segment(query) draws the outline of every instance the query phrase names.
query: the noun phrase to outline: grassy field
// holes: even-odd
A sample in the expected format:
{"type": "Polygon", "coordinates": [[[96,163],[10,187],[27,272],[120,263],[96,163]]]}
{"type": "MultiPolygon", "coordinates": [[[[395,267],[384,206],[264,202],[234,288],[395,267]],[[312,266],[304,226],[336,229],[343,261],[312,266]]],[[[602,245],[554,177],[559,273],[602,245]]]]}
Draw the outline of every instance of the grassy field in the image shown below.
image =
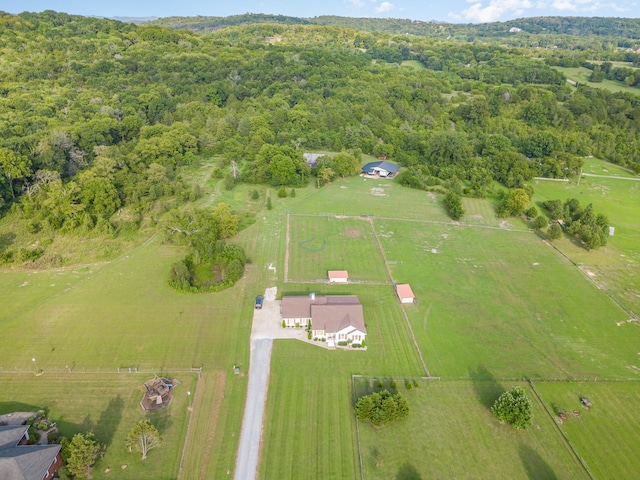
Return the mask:
{"type": "Polygon", "coordinates": [[[348,270],[350,279],[358,281],[385,282],[387,278],[385,267],[373,233],[371,225],[367,219],[290,215],[288,220],[290,233],[288,247],[289,253],[288,278],[292,281],[314,281],[318,279],[327,279],[327,270],[348,270]]]}
{"type": "Polygon", "coordinates": [[[368,334],[366,351],[330,351],[295,341],[276,341],[274,346],[264,428],[260,478],[355,478],[358,472],[354,425],[349,392],[352,374],[361,372],[392,376],[402,375],[421,376],[423,372],[415,349],[391,287],[355,285],[340,287],[340,291],[332,291],[333,287],[325,286],[323,292],[357,294],[364,307],[368,334]]]}
{"type": "Polygon", "coordinates": [[[558,405],[569,412],[568,420],[564,421],[561,427],[581,458],[585,461],[595,478],[636,478],[640,469],[640,458],[637,454],[637,446],[640,441],[640,430],[636,427],[640,416],[640,385],[635,383],[540,383],[536,386],[549,410],[553,412],[553,406],[558,405]],[[586,396],[593,406],[587,410],[579,404],[581,396],[586,396]],[[570,414],[574,409],[580,413],[580,418],[570,414]]]}
{"type": "MultiPolygon", "coordinates": [[[[584,205],[592,204],[595,211],[607,215],[610,225],[615,226],[615,235],[609,238],[606,247],[590,252],[578,245],[570,238],[566,237],[554,243],[561,251],[582,267],[589,277],[601,288],[630,310],[640,315],[640,277],[637,272],[640,261],[640,222],[638,218],[637,206],[640,199],[640,181],[633,181],[607,178],[585,177],[580,180],[580,184],[538,181],[533,186],[535,191],[534,202],[539,205],[546,200],[576,198],[584,205]]],[[[593,159],[587,159],[584,171],[621,176],[627,173],[624,169],[593,159]]]]}
{"type": "Polygon", "coordinates": [[[501,385],[496,382],[479,381],[422,381],[419,387],[408,391],[401,385],[398,390],[407,398],[410,406],[410,418],[377,430],[365,422],[360,422],[360,449],[362,456],[364,478],[368,480],[396,478],[450,478],[463,479],[486,478],[577,479],[589,477],[564,441],[553,422],[538,403],[534,402],[533,416],[534,426],[521,432],[501,423],[490,412],[487,400],[512,385],[501,385]]]}
{"type": "Polygon", "coordinates": [[[144,391],[143,384],[151,376],[140,374],[86,374],[46,372],[41,376],[26,374],[1,374],[0,379],[3,387],[0,391],[0,414],[16,411],[34,411],[44,409],[65,435],[70,437],[76,433],[93,431],[99,441],[107,445],[105,456],[95,464],[93,479],[109,478],[132,479],[148,478],[169,479],[177,478],[188,420],[188,399],[186,393],[189,389],[195,389],[197,376],[189,373],[168,374],[183,382],[175,388],[175,396],[170,406],[160,411],[146,415],[157,427],[163,439],[163,446],[150,452],[147,461],[142,461],[138,452],[130,453],[125,445],[126,436],[135,423],[145,415],[139,404],[144,391]],[[107,468],[112,469],[110,473],[104,472],[107,468]]]}
{"type": "Polygon", "coordinates": [[[549,378],[581,377],[606,374],[612,377],[631,377],[637,375],[628,368],[637,358],[637,341],[615,323],[628,319],[623,311],[614,307],[609,299],[584,278],[580,271],[531,232],[507,231],[499,229],[426,224],[397,221],[375,221],[387,256],[404,260],[401,264],[391,265],[394,281],[410,283],[419,303],[406,309],[431,374],[464,379],[481,366],[491,366],[491,373],[497,377],[519,378],[523,376],[549,378]]]}
{"type": "Polygon", "coordinates": [[[563,73],[569,79],[582,85],[587,85],[594,88],[604,89],[614,93],[619,92],[630,93],[638,95],[640,91],[637,87],[629,87],[623,82],[605,79],[601,82],[590,82],[588,79],[590,78],[592,71],[584,67],[564,67],[554,66],[555,69],[563,73]]]}
{"type": "MultiPolygon", "coordinates": [[[[390,285],[335,285],[283,282],[288,213],[294,221],[290,242],[289,276],[293,280],[324,278],[328,269],[348,269],[355,279],[386,282],[385,258],[398,263],[389,266],[394,280],[410,283],[420,302],[405,309],[431,374],[465,380],[425,385],[412,394],[420,415],[404,424],[372,432],[369,442],[383,454],[383,467],[364,464],[366,478],[387,478],[416,471],[437,478],[450,463],[462,479],[466,473],[489,467],[488,476],[580,478],[549,420],[536,410],[539,427],[523,433],[502,427],[486,412],[491,398],[510,385],[492,378],[638,378],[636,325],[587,279],[606,284],[606,292],[633,305],[637,284],[632,274],[640,256],[639,227],[634,215],[639,185],[630,181],[584,178],[580,184],[536,183],[534,201],[575,196],[607,214],[617,231],[607,248],[589,253],[564,238],[555,244],[571,261],[543,242],[519,219],[497,220],[488,200],[464,199],[467,214],[460,224],[450,222],[437,195],[402,188],[392,180],[351,177],[318,189],[313,186],[296,190],[296,197],[278,198],[272,188],[240,185],[228,192],[210,174],[212,164],[194,165],[193,178],[200,181],[206,194],[196,204],[210,207],[222,201],[236,209],[257,214],[253,224],[234,238],[250,256],[243,280],[229,290],[213,294],[186,295],[175,292],[165,282],[170,264],[185,255],[182,249],[162,244],[159,237],[133,239],[123,255],[58,269],[0,272],[0,338],[4,339],[0,362],[3,388],[0,397],[4,412],[18,407],[13,402],[49,407],[54,420],[71,432],[87,424],[112,444],[98,467],[117,469],[127,461],[129,478],[163,477],[154,472],[176,472],[182,453],[182,441],[187,442],[181,478],[227,478],[233,472],[246,391],[253,298],[267,287],[277,286],[280,294],[357,294],[363,304],[368,332],[367,351],[331,351],[294,341],[275,341],[261,457],[260,478],[353,478],[359,475],[358,450],[351,404],[351,375],[414,378],[425,374],[401,308],[390,285]],[[198,385],[191,376],[192,412],[187,411],[188,399],[180,393],[165,429],[165,448],[152,453],[153,466],[136,467],[117,442],[136,419],[142,375],[114,374],[119,367],[133,367],[150,373],[204,366],[198,385]],[[320,214],[371,216],[385,255],[379,253],[370,223],[360,218],[328,218],[320,214]],[[428,467],[416,460],[426,451],[437,456],[428,467]],[[453,457],[460,444],[473,455],[453,457]],[[16,372],[33,371],[36,367],[46,372],[40,377],[16,372]],[[299,248],[310,237],[316,252],[299,248]],[[414,439],[406,448],[409,456],[399,451],[406,439],[414,439]],[[498,452],[514,461],[501,466],[498,452]],[[313,243],[320,238],[328,239],[323,250],[313,243]],[[265,210],[267,195],[273,200],[273,210],[265,210]],[[242,375],[232,375],[233,364],[240,365],[242,375]],[[254,188],[260,193],[257,201],[249,199],[254,188]],[[99,420],[106,411],[115,421],[99,420]],[[125,406],[109,403],[120,396],[125,406]]],[[[624,417],[625,422],[587,425],[582,436],[563,427],[583,458],[597,429],[619,429],[621,441],[634,441],[637,421],[624,417]]],[[[636,383],[616,383],[610,398],[597,402],[623,408],[636,383]]],[[[618,175],[617,169],[587,159],[585,172],[618,175]]],[[[607,467],[594,458],[587,463],[607,478],[607,467]]],[[[541,390],[545,402],[565,394],[541,390]]],[[[609,449],[619,448],[612,438],[609,449]]]]}

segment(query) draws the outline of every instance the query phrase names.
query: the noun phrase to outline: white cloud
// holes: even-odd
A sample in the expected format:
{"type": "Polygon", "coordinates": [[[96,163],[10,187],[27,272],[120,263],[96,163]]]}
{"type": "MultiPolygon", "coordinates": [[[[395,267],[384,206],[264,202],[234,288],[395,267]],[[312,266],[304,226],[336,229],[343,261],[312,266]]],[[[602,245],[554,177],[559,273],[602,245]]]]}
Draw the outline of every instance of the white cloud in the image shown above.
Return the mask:
{"type": "MultiPolygon", "coordinates": [[[[513,16],[517,16],[522,15],[524,11],[533,7],[531,0],[490,0],[487,6],[480,2],[475,3],[468,8],[462,11],[461,18],[474,22],[481,23],[499,21],[504,15],[513,16]]],[[[570,0],[554,0],[557,1],[572,1],[570,0]]],[[[576,1],[583,1],[581,0],[573,0],[576,1]]]]}
{"type": "Polygon", "coordinates": [[[357,7],[361,7],[365,5],[365,2],[362,0],[344,0],[348,3],[352,5],[357,7]]]}
{"type": "Polygon", "coordinates": [[[381,13],[390,11],[394,8],[394,4],[385,1],[381,3],[377,8],[376,6],[376,12],[381,13]]]}

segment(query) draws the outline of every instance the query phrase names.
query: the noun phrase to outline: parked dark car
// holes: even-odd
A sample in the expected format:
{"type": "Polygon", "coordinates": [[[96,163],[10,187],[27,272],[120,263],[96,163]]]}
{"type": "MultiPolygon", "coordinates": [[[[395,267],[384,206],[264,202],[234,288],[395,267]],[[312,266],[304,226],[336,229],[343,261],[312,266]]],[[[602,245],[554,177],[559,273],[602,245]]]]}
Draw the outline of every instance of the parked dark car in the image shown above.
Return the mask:
{"type": "Polygon", "coordinates": [[[255,303],[255,309],[261,309],[263,304],[263,297],[262,295],[258,295],[256,298],[255,303]]]}

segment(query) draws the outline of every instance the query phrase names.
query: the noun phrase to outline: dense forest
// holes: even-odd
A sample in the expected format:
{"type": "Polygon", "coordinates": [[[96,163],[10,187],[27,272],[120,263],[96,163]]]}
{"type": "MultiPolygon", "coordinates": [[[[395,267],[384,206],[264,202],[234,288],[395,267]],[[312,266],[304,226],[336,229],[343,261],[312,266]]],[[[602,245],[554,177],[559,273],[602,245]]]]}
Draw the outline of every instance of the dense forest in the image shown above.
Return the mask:
{"type": "MultiPolygon", "coordinates": [[[[80,232],[113,235],[136,228],[159,199],[171,199],[173,207],[200,195],[198,189],[183,179],[179,169],[201,159],[215,159],[228,189],[237,181],[282,186],[303,186],[315,175],[349,174],[362,153],[388,157],[407,167],[406,184],[438,183],[467,195],[492,195],[496,181],[509,188],[520,187],[533,176],[564,177],[579,174],[583,156],[592,155],[640,171],[640,96],[567,84],[564,75],[552,67],[564,56],[575,56],[573,48],[531,49],[497,42],[457,41],[427,36],[366,32],[356,18],[351,26],[322,25],[276,17],[244,18],[240,25],[212,28],[209,34],[49,12],[0,16],[0,208],[25,223],[27,231],[80,232]],[[345,152],[340,159],[309,169],[301,153],[313,150],[345,152]]],[[[45,247],[18,250],[0,247],[0,261],[26,261],[43,255],[45,247]]],[[[601,41],[596,50],[579,50],[579,63],[604,55],[601,41]]],[[[633,56],[623,47],[613,47],[605,60],[633,56]]]]}

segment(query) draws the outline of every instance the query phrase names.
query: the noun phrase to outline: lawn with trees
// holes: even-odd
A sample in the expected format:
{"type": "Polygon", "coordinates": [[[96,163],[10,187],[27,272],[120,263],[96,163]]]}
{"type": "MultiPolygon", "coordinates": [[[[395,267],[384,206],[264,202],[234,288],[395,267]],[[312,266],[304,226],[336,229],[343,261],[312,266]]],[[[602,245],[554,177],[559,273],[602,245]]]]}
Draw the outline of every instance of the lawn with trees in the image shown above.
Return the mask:
{"type": "Polygon", "coordinates": [[[22,408],[45,409],[67,437],[92,431],[106,450],[93,466],[93,478],[139,478],[183,475],[184,479],[233,474],[246,385],[253,297],[274,285],[280,293],[356,293],[363,303],[368,332],[366,351],[334,352],[292,341],[275,341],[260,468],[263,478],[435,476],[464,476],[479,464],[491,466],[487,476],[580,478],[585,472],[574,456],[583,457],[598,475],[630,476],[636,463],[620,461],[608,471],[605,457],[623,458],[613,431],[625,442],[636,442],[631,390],[638,375],[634,312],[638,312],[638,181],[578,176],[582,172],[634,178],[640,169],[637,83],[629,70],[640,65],[634,21],[570,19],[560,26],[554,18],[522,23],[535,34],[504,36],[504,25],[454,26],[386,19],[299,19],[249,15],[226,19],[170,20],[176,25],[229,27],[201,33],[51,12],[0,15],[4,72],[0,85],[0,329],[2,340],[0,414],[22,408]],[[351,375],[388,376],[399,383],[427,374],[421,355],[435,380],[406,392],[410,415],[380,430],[364,427],[358,444],[351,375]],[[178,395],[168,411],[150,418],[164,442],[145,462],[128,452],[126,437],[140,417],[138,403],[144,378],[128,371],[177,373],[194,396],[178,395]],[[588,252],[582,229],[570,232],[534,224],[546,201],[574,199],[606,217],[617,233],[588,252]],[[568,422],[562,425],[578,452],[571,455],[548,409],[575,401],[575,380],[620,381],[607,398],[591,383],[583,389],[611,410],[597,422],[568,422]],[[534,427],[520,432],[500,423],[489,410],[501,393],[522,377],[534,378],[541,394],[532,398],[534,427]],[[331,285],[284,282],[285,261],[291,281],[314,281],[331,268],[347,268],[354,279],[410,282],[419,303],[401,308],[390,285],[331,285]],[[359,164],[383,155],[404,167],[396,180],[357,178],[359,164]],[[602,87],[625,73],[625,92],[569,84],[558,68],[587,68],[602,87]],[[302,159],[307,151],[330,152],[312,169],[302,159]],[[306,219],[287,233],[287,216],[306,219]],[[462,444],[468,456],[454,456],[462,444]],[[190,368],[204,369],[198,380],[190,368]]]}

